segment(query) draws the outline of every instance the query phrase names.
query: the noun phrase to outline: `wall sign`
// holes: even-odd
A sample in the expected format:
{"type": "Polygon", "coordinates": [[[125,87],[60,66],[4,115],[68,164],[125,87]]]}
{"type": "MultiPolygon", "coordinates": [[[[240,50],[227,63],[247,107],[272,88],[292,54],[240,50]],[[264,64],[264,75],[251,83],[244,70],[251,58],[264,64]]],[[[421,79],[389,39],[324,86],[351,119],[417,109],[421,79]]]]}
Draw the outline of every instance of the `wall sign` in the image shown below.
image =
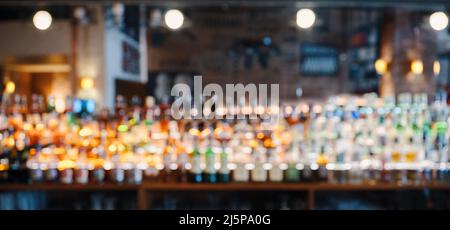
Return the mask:
{"type": "Polygon", "coordinates": [[[337,49],[331,46],[314,43],[303,43],[300,48],[301,57],[300,60],[300,71],[303,76],[333,76],[337,75],[338,71],[338,54],[337,49]]]}

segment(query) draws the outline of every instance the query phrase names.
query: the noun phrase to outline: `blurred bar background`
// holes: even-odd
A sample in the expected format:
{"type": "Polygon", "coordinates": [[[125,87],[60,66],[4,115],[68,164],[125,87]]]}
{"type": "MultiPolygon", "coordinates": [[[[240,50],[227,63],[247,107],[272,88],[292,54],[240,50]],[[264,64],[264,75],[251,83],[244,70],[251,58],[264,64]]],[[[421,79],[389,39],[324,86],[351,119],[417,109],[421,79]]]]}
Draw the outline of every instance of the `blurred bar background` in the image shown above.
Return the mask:
{"type": "Polygon", "coordinates": [[[0,209],[335,209],[448,209],[450,186],[448,96],[450,88],[450,30],[448,17],[450,2],[442,0],[376,0],[299,1],[291,0],[249,0],[239,1],[205,0],[53,1],[19,1],[0,1],[0,87],[1,91],[0,140],[0,209]],[[246,96],[236,100],[237,107],[224,109],[241,111],[245,119],[179,120],[171,118],[170,105],[176,98],[171,95],[172,86],[182,83],[194,89],[194,76],[202,75],[202,84],[216,84],[224,89],[227,84],[279,84],[279,103],[276,108],[284,118],[277,124],[268,124],[261,120],[253,121],[248,117],[252,113],[260,115],[258,106],[246,96]],[[275,168],[281,170],[280,179],[275,179],[275,168]],[[305,175],[310,167],[312,176],[305,175]]]}

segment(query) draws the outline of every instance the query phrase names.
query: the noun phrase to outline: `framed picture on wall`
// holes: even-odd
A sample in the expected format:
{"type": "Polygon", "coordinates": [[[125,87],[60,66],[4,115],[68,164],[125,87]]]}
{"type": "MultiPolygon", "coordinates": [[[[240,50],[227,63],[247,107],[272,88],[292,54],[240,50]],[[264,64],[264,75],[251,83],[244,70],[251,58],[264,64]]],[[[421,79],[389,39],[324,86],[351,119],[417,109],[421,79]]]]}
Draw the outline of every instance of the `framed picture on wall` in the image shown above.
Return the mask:
{"type": "Polygon", "coordinates": [[[139,75],[140,73],[140,54],[139,49],[133,46],[126,41],[122,41],[122,49],[123,53],[122,60],[122,70],[127,73],[139,75]]]}

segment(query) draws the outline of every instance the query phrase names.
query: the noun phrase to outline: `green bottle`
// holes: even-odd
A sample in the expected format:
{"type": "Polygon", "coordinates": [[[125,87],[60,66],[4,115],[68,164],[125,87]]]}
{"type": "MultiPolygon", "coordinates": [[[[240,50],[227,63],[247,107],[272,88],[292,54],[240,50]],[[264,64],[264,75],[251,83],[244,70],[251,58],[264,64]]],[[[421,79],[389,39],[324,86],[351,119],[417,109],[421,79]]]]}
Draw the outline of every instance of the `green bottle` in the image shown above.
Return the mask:
{"type": "Polygon", "coordinates": [[[210,138],[209,143],[209,145],[205,153],[205,158],[206,166],[204,176],[204,182],[209,183],[215,183],[217,182],[217,178],[215,166],[215,154],[212,148],[212,138],[210,138]]]}
{"type": "Polygon", "coordinates": [[[285,180],[288,182],[298,182],[300,179],[300,172],[297,166],[298,163],[296,159],[298,159],[297,157],[299,154],[298,150],[298,146],[295,141],[291,147],[291,151],[289,157],[288,155],[287,164],[287,168],[285,172],[285,180]]]}
{"type": "Polygon", "coordinates": [[[201,161],[201,154],[198,148],[198,137],[195,137],[194,142],[194,148],[191,155],[191,168],[189,172],[189,181],[194,183],[198,183],[202,182],[202,178],[201,161]]]}
{"type": "Polygon", "coordinates": [[[220,155],[220,167],[218,175],[218,181],[222,183],[228,183],[230,180],[230,171],[228,167],[228,155],[225,150],[225,148],[221,148],[223,149],[220,155]]]}

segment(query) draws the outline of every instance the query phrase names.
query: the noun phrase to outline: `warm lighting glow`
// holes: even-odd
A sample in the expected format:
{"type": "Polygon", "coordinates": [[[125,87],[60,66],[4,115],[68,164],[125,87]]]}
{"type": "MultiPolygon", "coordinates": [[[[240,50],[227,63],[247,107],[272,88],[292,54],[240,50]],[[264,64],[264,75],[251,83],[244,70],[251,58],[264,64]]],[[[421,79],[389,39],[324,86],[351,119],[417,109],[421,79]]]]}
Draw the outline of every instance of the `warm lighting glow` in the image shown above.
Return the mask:
{"type": "Polygon", "coordinates": [[[76,166],[75,162],[74,162],[70,160],[64,160],[58,163],[58,170],[72,169],[76,167],[76,166]]]}
{"type": "Polygon", "coordinates": [[[288,115],[292,114],[293,110],[291,106],[286,106],[285,109],[285,114],[288,115]]]}
{"type": "Polygon", "coordinates": [[[109,144],[108,150],[111,152],[116,152],[117,150],[117,146],[113,144],[111,144],[110,146],[109,144]]]}
{"type": "Polygon", "coordinates": [[[167,11],[164,17],[165,23],[170,29],[175,30],[179,29],[183,24],[184,20],[184,17],[181,11],[174,9],[167,11]]]}
{"type": "Polygon", "coordinates": [[[435,76],[439,75],[440,71],[440,63],[437,59],[435,62],[434,60],[433,67],[433,72],[435,76]]]}
{"type": "Polygon", "coordinates": [[[382,59],[378,59],[377,61],[376,59],[375,65],[375,69],[378,74],[382,75],[386,73],[388,68],[387,66],[387,62],[382,59]]]}
{"type": "Polygon", "coordinates": [[[418,60],[414,60],[413,62],[412,60],[411,67],[411,72],[414,74],[422,74],[423,72],[423,65],[422,61],[418,60]]]}
{"type": "Polygon", "coordinates": [[[201,137],[204,137],[209,136],[211,132],[210,129],[204,129],[204,130],[200,132],[201,137]]]}
{"type": "Polygon", "coordinates": [[[300,9],[297,13],[296,19],[297,25],[301,28],[305,29],[309,28],[314,24],[316,17],[314,11],[313,11],[309,9],[300,9]]]}
{"type": "Polygon", "coordinates": [[[10,94],[14,93],[15,91],[15,83],[12,81],[7,81],[5,85],[5,93],[10,94]]]}
{"type": "Polygon", "coordinates": [[[189,131],[190,134],[194,136],[199,136],[200,135],[200,131],[199,130],[195,128],[191,128],[189,131]]]}
{"type": "Polygon", "coordinates": [[[36,28],[40,30],[44,30],[48,29],[51,25],[52,21],[52,17],[50,13],[46,11],[37,11],[33,17],[33,23],[36,28]]]}
{"type": "Polygon", "coordinates": [[[443,12],[436,12],[431,15],[430,14],[429,22],[431,26],[434,30],[439,31],[444,29],[448,26],[449,20],[447,15],[443,12]]]}
{"type": "Polygon", "coordinates": [[[310,112],[309,111],[309,106],[307,104],[303,104],[301,107],[301,112],[306,113],[310,112]]]}
{"type": "Polygon", "coordinates": [[[125,146],[123,144],[119,144],[117,145],[117,149],[119,152],[123,152],[125,150],[125,146]]]}
{"type": "Polygon", "coordinates": [[[88,128],[83,128],[79,131],[79,135],[82,137],[86,137],[92,135],[93,133],[92,129],[88,128]]]}
{"type": "Polygon", "coordinates": [[[55,101],[55,108],[56,112],[60,113],[64,113],[64,112],[66,108],[65,100],[62,98],[56,98],[55,101]]]}
{"type": "Polygon", "coordinates": [[[93,79],[88,77],[85,77],[81,79],[81,88],[84,89],[92,89],[94,87],[94,83],[93,79]]]}
{"type": "Polygon", "coordinates": [[[317,114],[321,113],[322,111],[322,107],[319,105],[314,105],[313,108],[313,112],[317,114]]]}

